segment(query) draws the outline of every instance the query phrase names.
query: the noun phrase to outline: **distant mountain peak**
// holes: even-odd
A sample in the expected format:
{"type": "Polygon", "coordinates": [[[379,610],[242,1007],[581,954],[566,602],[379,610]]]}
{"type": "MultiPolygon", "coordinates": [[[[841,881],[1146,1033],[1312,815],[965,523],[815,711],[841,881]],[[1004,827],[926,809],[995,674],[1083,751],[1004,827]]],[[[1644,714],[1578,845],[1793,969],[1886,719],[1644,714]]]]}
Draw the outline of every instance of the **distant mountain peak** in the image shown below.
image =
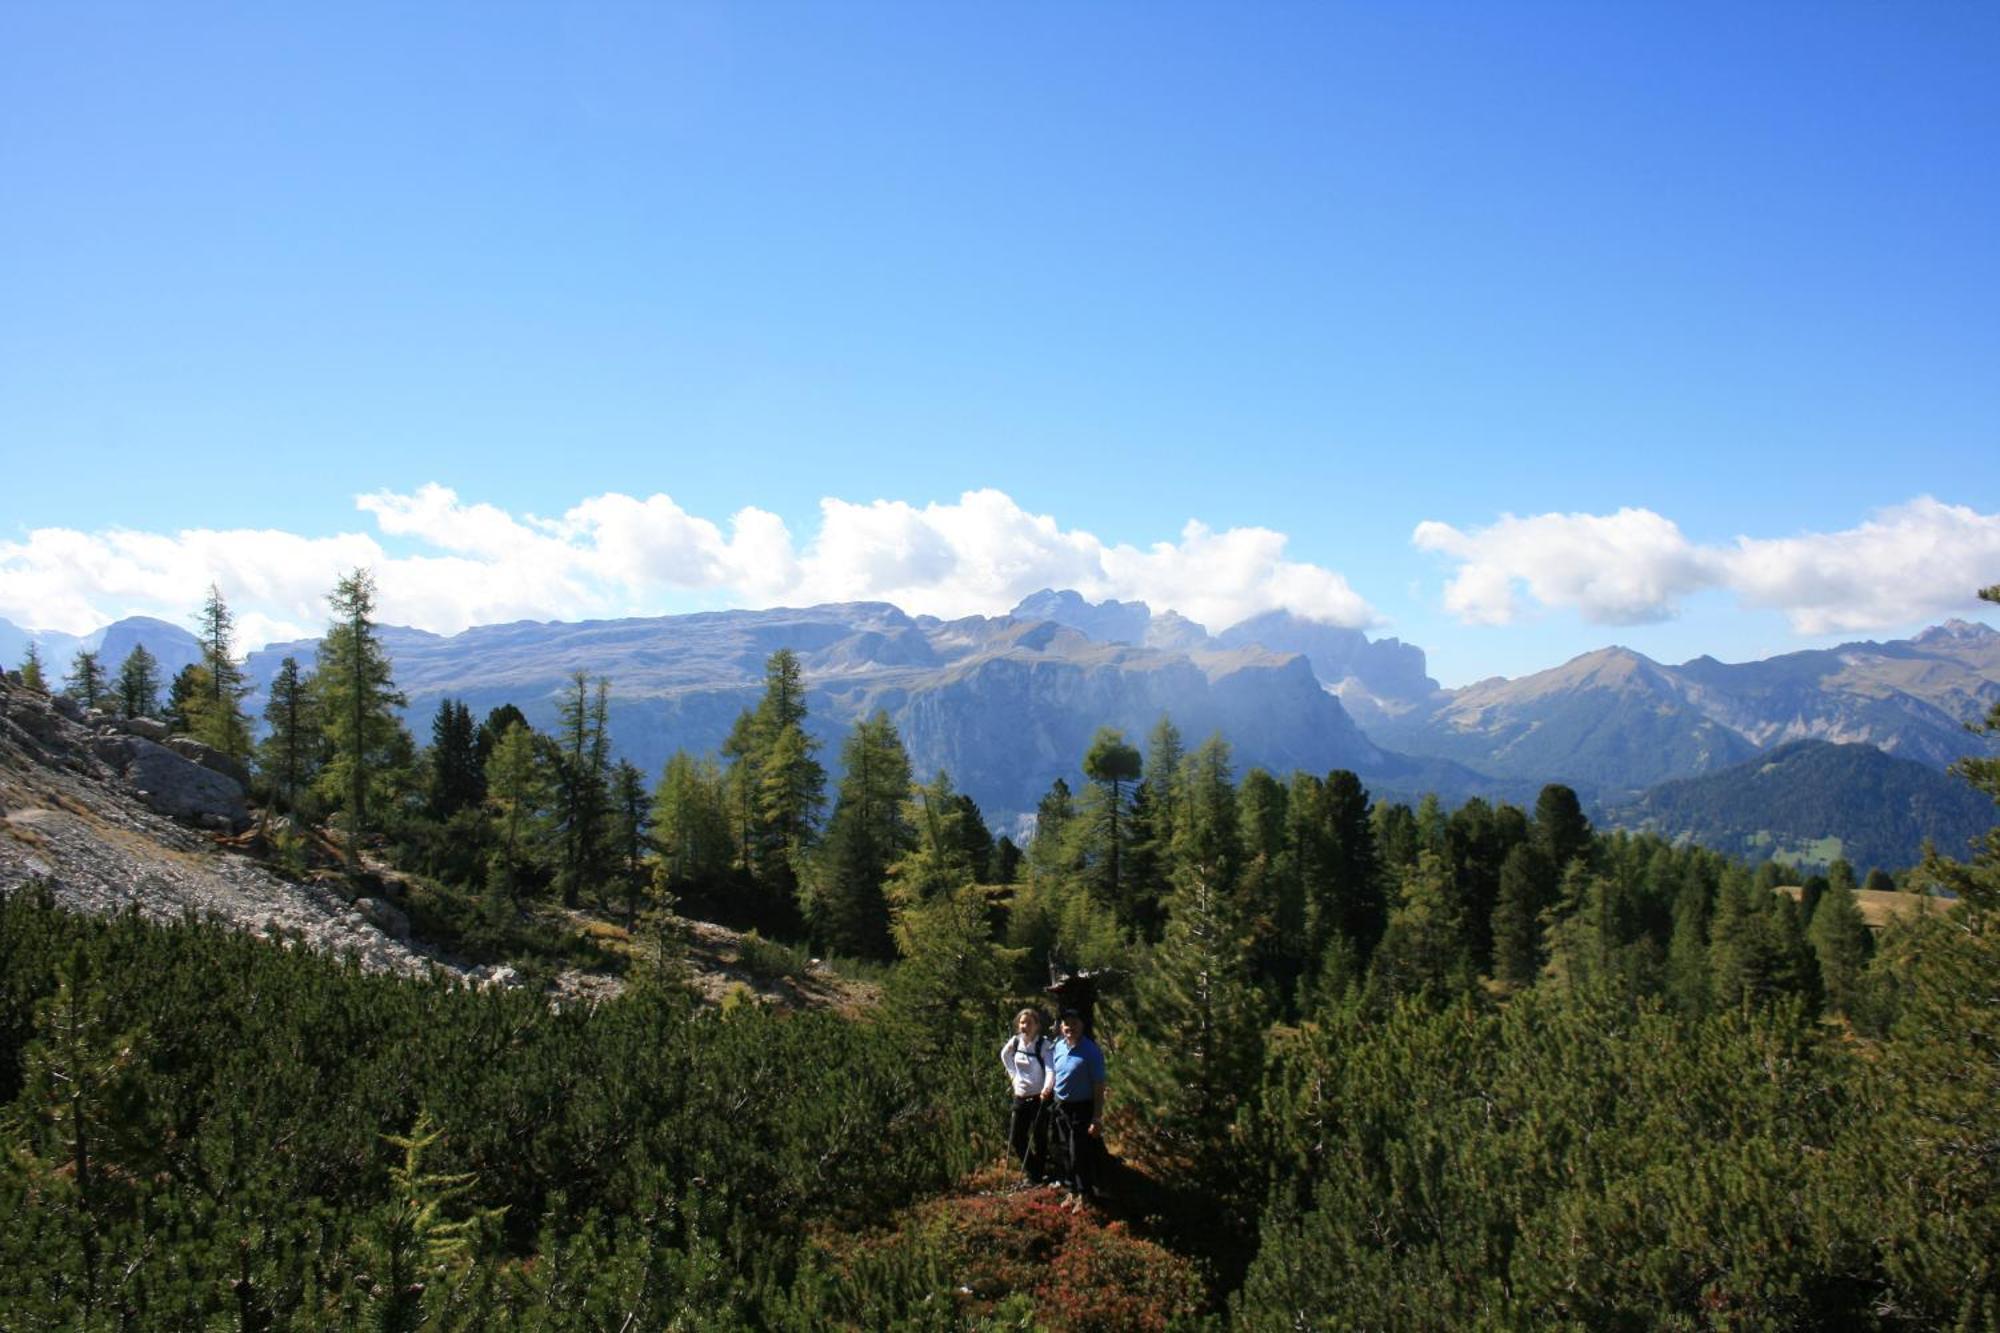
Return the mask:
{"type": "Polygon", "coordinates": [[[1094,604],[1074,590],[1043,589],[1023,599],[1009,614],[1012,619],[1049,621],[1077,630],[1093,640],[1110,643],[1145,644],[1153,620],[1152,610],[1144,601],[1121,602],[1114,599],[1094,604]]]}
{"type": "Polygon", "coordinates": [[[1953,617],[1939,625],[1928,628],[1917,635],[1914,642],[1921,644],[1944,642],[1980,642],[2000,637],[2000,632],[1982,622],[1973,622],[1953,617]]]}

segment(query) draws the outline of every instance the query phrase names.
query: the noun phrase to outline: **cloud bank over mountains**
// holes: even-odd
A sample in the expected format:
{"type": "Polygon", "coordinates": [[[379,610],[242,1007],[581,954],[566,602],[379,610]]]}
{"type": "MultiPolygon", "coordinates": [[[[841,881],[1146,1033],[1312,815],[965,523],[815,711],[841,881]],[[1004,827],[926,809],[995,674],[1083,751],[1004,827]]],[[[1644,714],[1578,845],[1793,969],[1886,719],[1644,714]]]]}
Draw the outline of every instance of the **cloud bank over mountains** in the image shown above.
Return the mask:
{"type": "Polygon", "coordinates": [[[81,633],[127,613],[181,619],[211,581],[224,589],[247,644],[317,634],[325,621],[325,594],[339,574],[363,564],[377,575],[380,619],[450,634],[476,624],[525,619],[573,620],[684,611],[690,602],[757,606],[883,599],[910,612],[948,617],[1000,613],[1042,588],[1072,588],[1091,599],[1142,600],[1218,628],[1278,607],[1321,621],[1357,628],[1376,623],[1375,612],[1336,571],[1286,558],[1287,535],[1257,526],[1216,530],[1190,519],[1176,539],[1139,547],[1111,542],[1024,510],[1000,490],[967,491],[954,503],[821,500],[818,529],[802,547],[777,514],[747,506],[722,523],[689,513],[667,495],[602,494],[582,501],[555,518],[516,515],[431,483],[411,493],[377,492],[356,498],[379,532],[311,538],[269,530],[186,530],[173,534],[39,528],[19,542],[0,542],[0,616],[34,627],[81,633]]]}
{"type": "Polygon", "coordinates": [[[1412,538],[1418,548],[1448,557],[1458,565],[1444,591],[1444,608],[1467,623],[1505,625],[1524,615],[1523,596],[1545,609],[1571,609],[1593,624],[1634,625],[1669,619],[1693,595],[1710,590],[1730,591],[1745,607],[1783,612],[1796,632],[1813,635],[1886,629],[1976,606],[1973,591],[2000,576],[2000,517],[1925,496],[1881,510],[1853,529],[1780,538],[1738,537],[1732,545],[1702,545],[1689,540],[1672,520],[1644,508],[1625,508],[1609,515],[1550,513],[1522,518],[1507,513],[1491,525],[1466,531],[1435,520],[1418,524],[1412,538]]]}
{"type": "MultiPolygon", "coordinates": [[[[0,544],[0,616],[29,627],[83,633],[129,613],[184,621],[211,581],[225,591],[245,645],[318,634],[325,622],[325,595],[338,575],[361,565],[376,571],[382,620],[450,634],[475,624],[659,614],[711,606],[770,606],[881,599],[918,615],[999,614],[1041,588],[1072,588],[1091,600],[1143,601],[1219,630],[1271,609],[1356,629],[1381,620],[1340,571],[1289,558],[1287,534],[1258,526],[1216,530],[1190,519],[1175,538],[1139,546],[1113,542],[1024,509],[1002,491],[982,488],[943,503],[822,499],[817,528],[803,543],[775,513],[749,506],[721,521],[690,513],[667,495],[596,494],[552,518],[509,512],[432,483],[409,493],[382,491],[356,497],[375,529],[315,537],[268,529],[150,531],[41,528],[0,544]]],[[[1505,515],[1483,528],[1421,522],[1412,543],[1453,563],[1442,605],[1465,623],[1504,625],[1543,610],[1569,610],[1596,624],[1643,624],[1671,618],[1691,596],[1723,589],[1746,607],[1782,611],[1802,635],[1885,629],[1967,607],[2000,568],[2000,517],[1924,496],[1883,510],[1849,530],[1705,545],[1690,540],[1672,519],[1640,507],[1603,514],[1505,515]]]]}

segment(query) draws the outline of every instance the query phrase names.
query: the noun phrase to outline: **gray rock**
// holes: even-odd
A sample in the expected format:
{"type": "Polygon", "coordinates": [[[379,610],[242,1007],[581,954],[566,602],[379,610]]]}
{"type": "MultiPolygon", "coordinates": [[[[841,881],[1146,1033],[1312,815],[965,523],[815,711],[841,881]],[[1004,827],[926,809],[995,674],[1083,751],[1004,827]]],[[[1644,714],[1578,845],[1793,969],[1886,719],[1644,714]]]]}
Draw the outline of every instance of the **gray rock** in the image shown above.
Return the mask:
{"type": "Polygon", "coordinates": [[[167,724],[157,719],[146,717],[131,717],[118,720],[121,729],[127,733],[158,743],[163,743],[172,735],[167,724]]]}
{"type": "Polygon", "coordinates": [[[66,694],[50,695],[50,701],[55,709],[65,717],[74,722],[83,722],[85,718],[85,710],[79,702],[66,694]]]}
{"type": "Polygon", "coordinates": [[[409,938],[410,923],[406,914],[392,904],[380,899],[363,897],[355,900],[352,907],[367,921],[395,939],[402,940],[409,938]]]}
{"type": "Polygon", "coordinates": [[[50,701],[44,697],[23,689],[8,692],[5,703],[4,716],[23,733],[41,746],[46,746],[59,740],[62,730],[62,724],[50,701]]]}
{"type": "Polygon", "coordinates": [[[180,756],[232,780],[240,787],[247,790],[251,779],[243,764],[211,746],[187,736],[171,736],[164,742],[165,746],[180,756]]]}
{"type": "Polygon", "coordinates": [[[91,748],[98,759],[121,773],[139,798],[154,811],[190,823],[233,831],[247,827],[249,821],[243,784],[181,756],[173,750],[141,737],[115,735],[95,737],[91,748]]]}

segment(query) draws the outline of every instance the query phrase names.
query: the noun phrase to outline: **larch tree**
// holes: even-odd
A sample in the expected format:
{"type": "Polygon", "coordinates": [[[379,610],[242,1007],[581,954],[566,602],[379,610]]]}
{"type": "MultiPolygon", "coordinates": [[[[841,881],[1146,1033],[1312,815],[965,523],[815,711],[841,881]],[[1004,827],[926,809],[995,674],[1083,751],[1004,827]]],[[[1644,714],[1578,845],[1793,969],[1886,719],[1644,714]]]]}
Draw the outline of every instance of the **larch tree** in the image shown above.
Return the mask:
{"type": "Polygon", "coordinates": [[[90,650],[80,650],[74,656],[71,667],[64,680],[64,691],[86,709],[96,709],[108,701],[106,678],[97,653],[90,650]]]}
{"type": "Polygon", "coordinates": [[[727,873],[735,849],[724,776],[712,759],[699,760],[680,749],[667,760],[655,792],[649,833],[658,858],[655,872],[662,892],[682,899],[692,891],[707,892],[727,873]]]}
{"type": "Polygon", "coordinates": [[[171,680],[161,718],[173,732],[179,734],[192,734],[199,700],[207,689],[207,673],[199,662],[186,664],[171,680]]]}
{"type": "Polygon", "coordinates": [[[548,801],[546,772],[538,757],[535,733],[525,722],[510,721],[495,742],[485,768],[487,802],[494,812],[497,843],[490,857],[487,875],[489,893],[508,904],[518,903],[523,887],[529,882],[540,859],[541,834],[548,801]]]}
{"type": "Polygon", "coordinates": [[[893,933],[901,959],[892,973],[885,996],[891,1021],[905,1046],[922,1057],[942,1051],[990,1026],[1018,954],[993,940],[989,890],[974,882],[959,826],[962,816],[948,774],[941,772],[930,783],[917,788],[906,804],[905,819],[914,832],[913,846],[892,866],[887,891],[892,908],[893,933]]]}
{"type": "Polygon", "coordinates": [[[157,659],[142,643],[134,646],[121,665],[114,687],[114,694],[118,711],[127,718],[154,717],[158,714],[160,681],[157,659]]]}
{"type": "Polygon", "coordinates": [[[557,742],[561,757],[557,777],[557,817],[561,835],[561,858],[557,868],[557,884],[564,907],[574,908],[579,905],[582,886],[602,880],[605,820],[609,802],[608,681],[600,677],[593,690],[585,671],[575,671],[560,703],[557,742]]]}
{"type": "Polygon", "coordinates": [[[396,712],[406,701],[394,684],[391,663],[381,643],[374,618],[375,587],[371,572],[359,567],[339,580],[328,598],[333,618],[318,650],[317,680],[322,704],[321,725],[332,752],[320,779],[323,790],[341,805],[348,838],[346,852],[350,868],[359,866],[361,841],[370,826],[369,809],[371,792],[388,774],[398,750],[408,745],[396,712]]]}
{"type": "Polygon", "coordinates": [[[267,733],[257,748],[258,765],[276,803],[295,818],[299,814],[300,798],[316,777],[324,749],[323,728],[311,677],[302,673],[295,658],[284,657],[269,689],[264,712],[267,733]]]}
{"type": "Polygon", "coordinates": [[[38,647],[33,641],[28,643],[19,671],[24,687],[39,693],[48,693],[47,685],[38,647]]]}
{"type": "Polygon", "coordinates": [[[251,690],[234,655],[235,623],[218,587],[212,584],[198,620],[202,654],[200,688],[185,704],[191,735],[236,760],[247,756],[251,743],[250,729],[241,703],[251,690]]]}
{"type": "Polygon", "coordinates": [[[751,720],[751,741],[755,755],[752,794],[751,869],[765,900],[764,909],[785,918],[797,910],[797,890],[825,799],[826,772],[815,757],[819,744],[805,729],[807,711],[802,666],[792,649],[778,649],[766,661],[765,692],[751,720]]]}

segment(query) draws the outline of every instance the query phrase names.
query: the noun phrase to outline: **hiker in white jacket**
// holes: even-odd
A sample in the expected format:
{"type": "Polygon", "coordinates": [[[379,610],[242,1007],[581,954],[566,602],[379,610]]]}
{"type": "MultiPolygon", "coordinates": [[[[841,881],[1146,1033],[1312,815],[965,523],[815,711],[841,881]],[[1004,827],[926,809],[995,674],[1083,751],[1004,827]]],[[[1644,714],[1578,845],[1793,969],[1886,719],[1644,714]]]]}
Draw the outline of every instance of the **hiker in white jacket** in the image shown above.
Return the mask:
{"type": "Polygon", "coordinates": [[[1040,1183],[1044,1178],[1047,1153],[1048,1127],[1041,1110],[1053,1087],[1050,1060],[1053,1045],[1041,1032],[1041,1018],[1035,1009],[1025,1007],[1015,1016],[1015,1030],[1000,1050],[1000,1060],[1009,1077],[1012,1096],[1008,1138],[1013,1161],[1019,1163],[1028,1183],[1040,1183]]]}

